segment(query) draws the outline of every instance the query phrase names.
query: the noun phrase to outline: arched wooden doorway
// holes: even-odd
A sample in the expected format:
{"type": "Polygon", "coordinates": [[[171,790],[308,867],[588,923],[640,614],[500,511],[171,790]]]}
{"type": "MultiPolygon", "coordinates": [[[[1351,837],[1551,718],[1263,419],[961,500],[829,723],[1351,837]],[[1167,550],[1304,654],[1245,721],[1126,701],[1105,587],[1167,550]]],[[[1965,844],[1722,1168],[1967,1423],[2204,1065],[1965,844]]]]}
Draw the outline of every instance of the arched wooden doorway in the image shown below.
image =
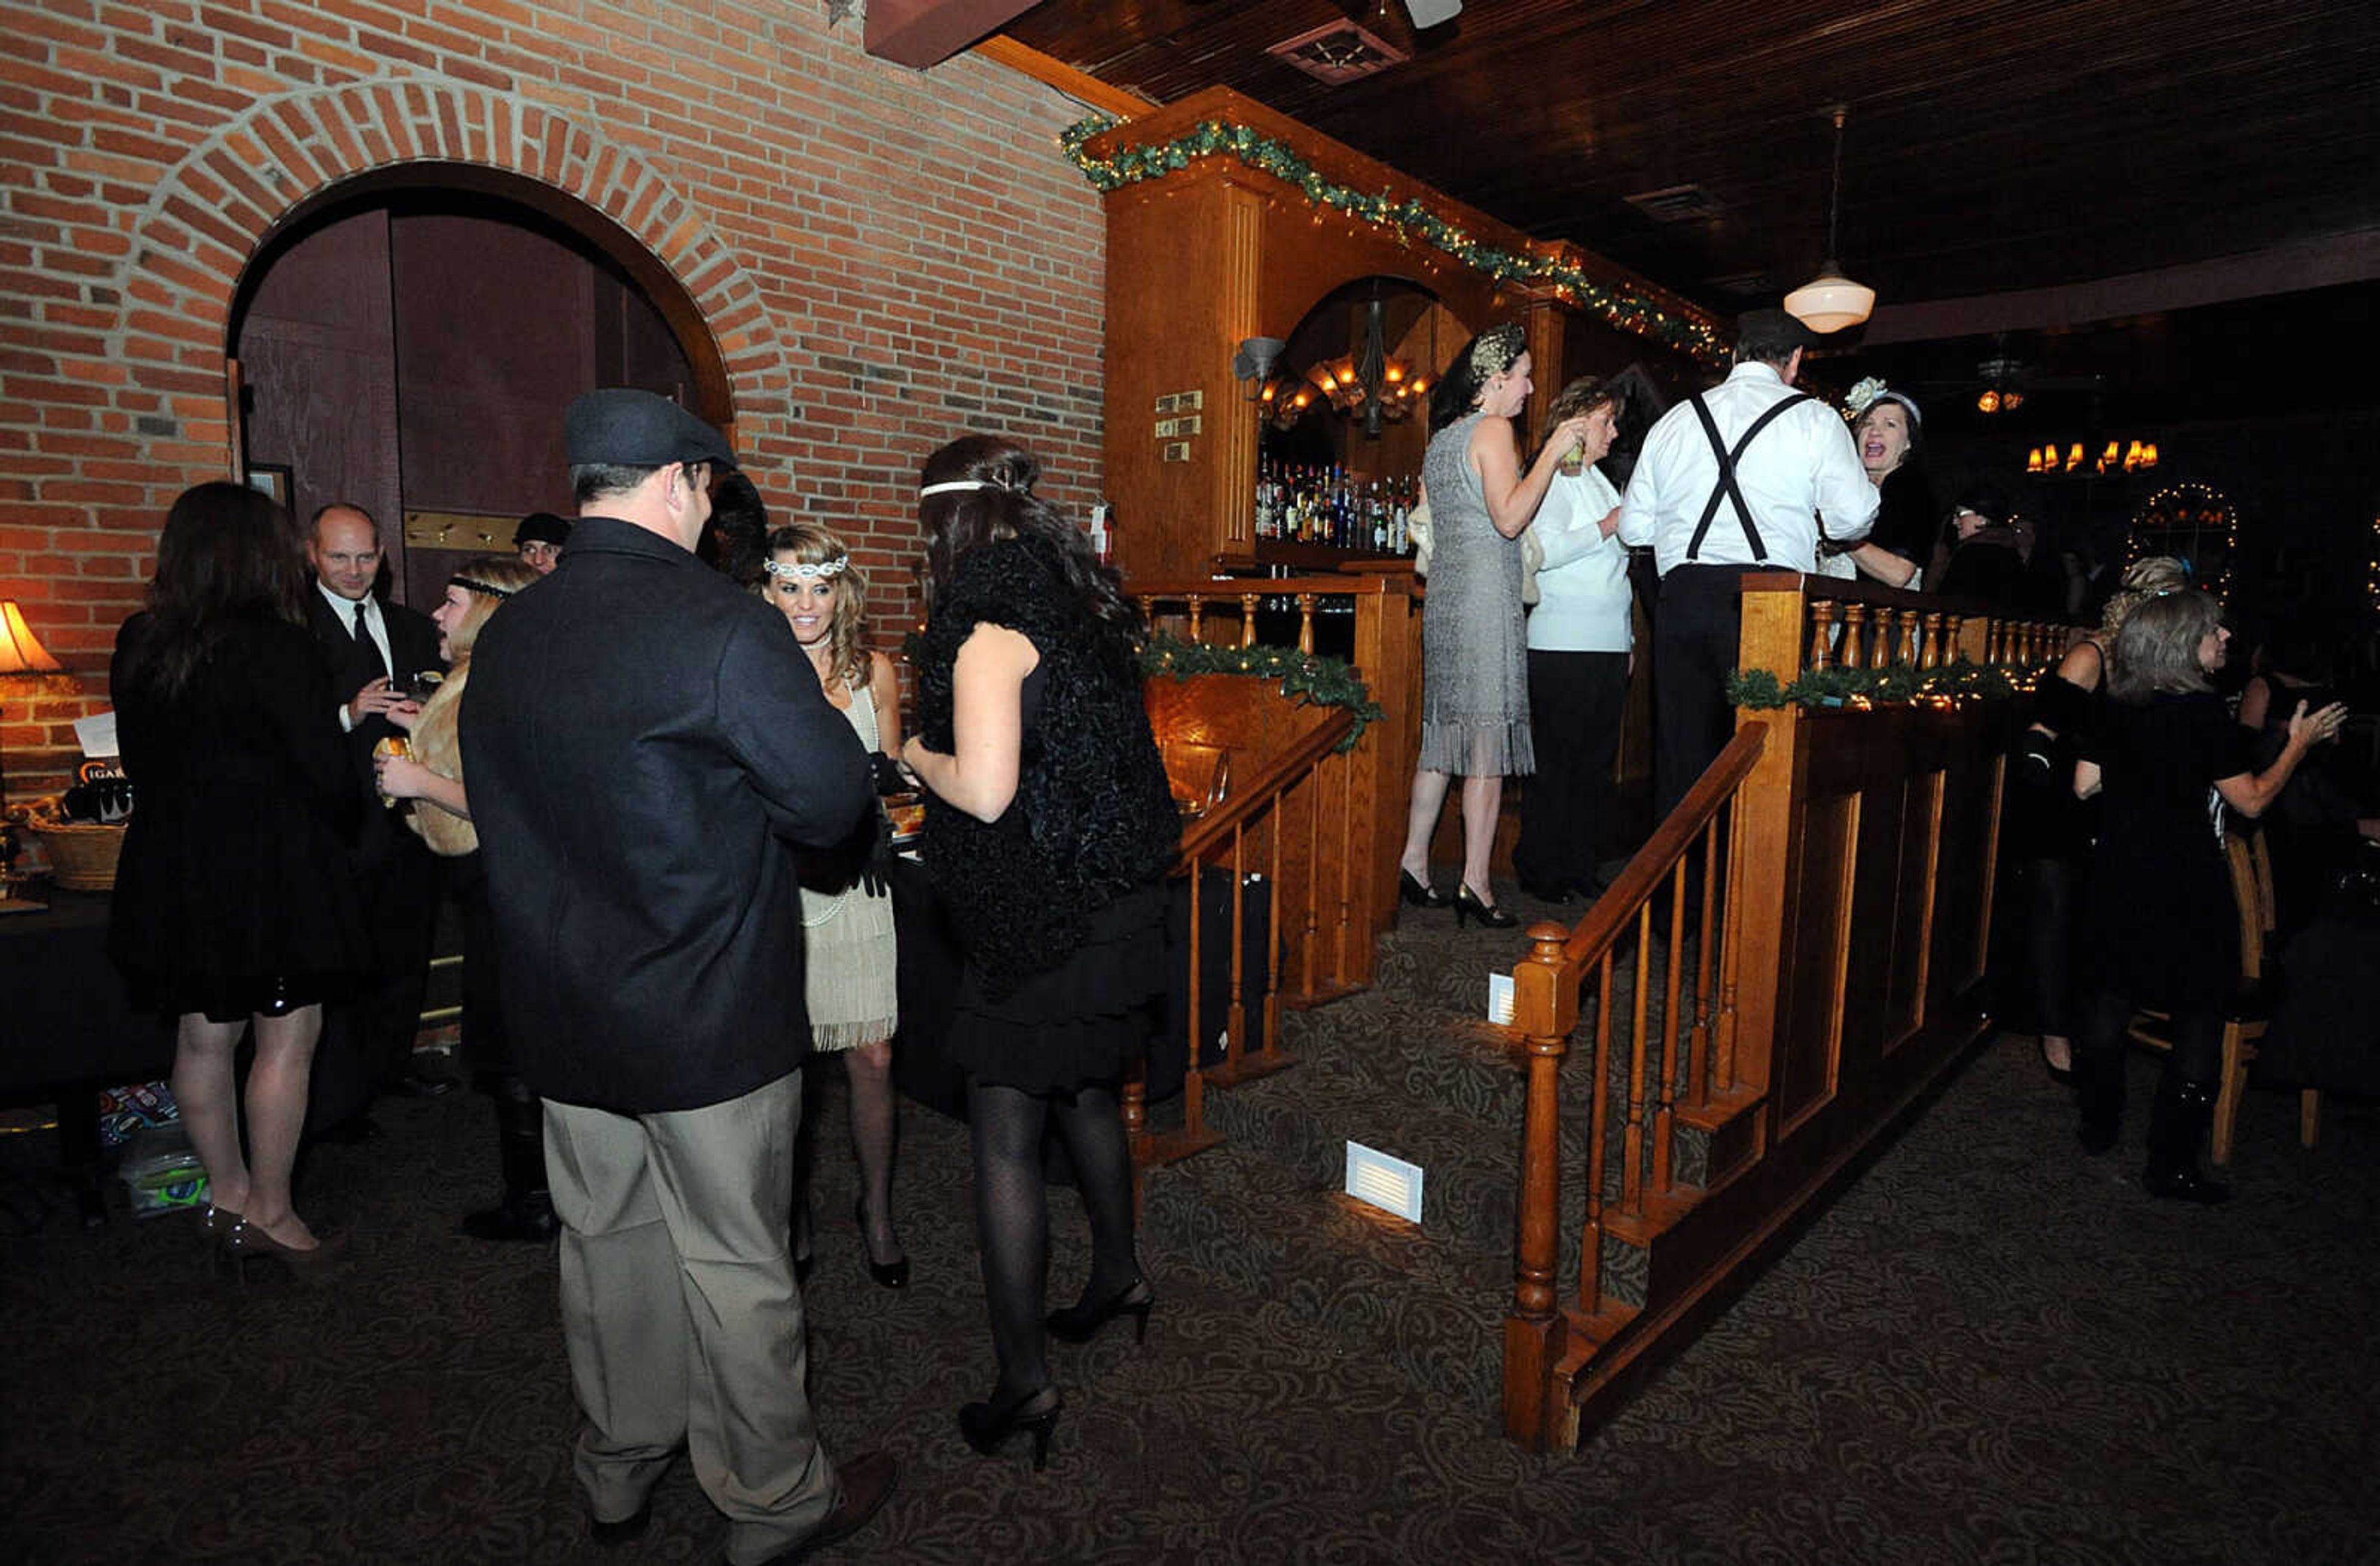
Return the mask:
{"type": "Polygon", "coordinates": [[[508,549],[513,522],[530,510],[570,510],[560,418],[569,397],[593,385],[638,385],[674,398],[724,427],[734,423],[727,374],[715,342],[688,292],[655,256],[605,216],[561,191],[501,169],[427,161],[397,166],[332,185],[293,209],[245,267],[231,310],[225,346],[237,382],[238,446],[253,481],[281,490],[300,519],[334,500],[363,504],[381,519],[397,598],[422,606],[434,601],[448,573],[470,554],[508,549]]]}

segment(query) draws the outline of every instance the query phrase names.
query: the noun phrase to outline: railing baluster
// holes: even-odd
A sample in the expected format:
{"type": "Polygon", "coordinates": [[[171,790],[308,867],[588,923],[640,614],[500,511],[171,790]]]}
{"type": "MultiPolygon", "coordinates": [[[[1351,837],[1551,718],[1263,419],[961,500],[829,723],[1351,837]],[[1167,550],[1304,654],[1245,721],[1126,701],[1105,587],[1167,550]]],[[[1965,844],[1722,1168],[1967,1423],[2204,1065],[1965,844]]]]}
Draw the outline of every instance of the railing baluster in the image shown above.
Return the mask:
{"type": "Polygon", "coordinates": [[[1703,889],[1694,993],[1693,1023],[1688,1046],[1686,1088],[1689,1103],[1697,1109],[1706,1105],[1708,1098],[1712,1014],[1716,1003],[1712,991],[1714,913],[1717,900],[1717,873],[1719,861],[1718,819],[1715,815],[1703,832],[1703,889]]]}
{"type": "Polygon", "coordinates": [[[1315,649],[1315,637],[1314,633],[1317,595],[1309,591],[1301,591],[1296,596],[1300,617],[1298,648],[1301,652],[1311,654],[1315,649]]]}
{"type": "Polygon", "coordinates": [[[1806,661],[1808,667],[1814,670],[1825,670],[1834,665],[1833,622],[1836,606],[1832,601],[1817,599],[1808,601],[1808,610],[1812,631],[1811,642],[1806,661]]]}
{"type": "Polygon", "coordinates": [[[1232,841],[1232,901],[1230,978],[1226,1050],[1226,1068],[1238,1066],[1245,1051],[1245,1039],[1246,1019],[1244,997],[1246,929],[1245,901],[1245,830],[1244,825],[1234,827],[1232,841]]]}
{"type": "Polygon", "coordinates": [[[1870,660],[1870,668],[1880,669],[1888,667],[1896,658],[1900,643],[1900,610],[1890,606],[1878,606],[1876,612],[1870,660]]]}
{"type": "Polygon", "coordinates": [[[1580,1298],[1583,1308],[1591,1314],[1600,1309],[1600,1257],[1606,1195],[1605,1169],[1608,1154],[1613,957],[1608,947],[1599,959],[1595,1040],[1589,1062],[1593,1069],[1585,1225],[1582,1237],[1580,1298]]]}
{"type": "Polygon", "coordinates": [[[1665,967],[1660,1062],[1656,1088],[1657,1099],[1653,1120],[1653,1186],[1657,1195],[1667,1196],[1672,1188],[1673,1084],[1680,1075],[1679,1047],[1689,1032],[1681,1026],[1680,1007],[1683,963],[1689,857],[1681,857],[1672,872],[1669,945],[1665,967]]]}
{"type": "Polygon", "coordinates": [[[1638,910],[1637,951],[1632,1009],[1631,1062],[1626,1115],[1623,1126],[1621,1211],[1631,1217],[1642,1217],[1643,1139],[1646,1030],[1650,985],[1651,907],[1649,901],[1638,910]]]}
{"type": "Polygon", "coordinates": [[[1943,641],[1944,614],[1938,611],[1928,611],[1923,617],[1920,652],[1916,662],[1921,669],[1932,670],[1948,662],[1943,641]]]}
{"type": "Polygon", "coordinates": [[[1195,593],[1187,596],[1189,631],[1186,639],[1195,643],[1202,641],[1203,596],[1195,593]]]}
{"type": "Polygon", "coordinates": [[[1257,645],[1257,620],[1261,598],[1260,594],[1250,592],[1240,595],[1243,613],[1241,646],[1245,649],[1257,645]]]}
{"type": "Polygon", "coordinates": [[[1865,668],[1864,653],[1865,644],[1864,637],[1867,605],[1854,601],[1840,605],[1843,628],[1841,664],[1848,669],[1865,668]]]}

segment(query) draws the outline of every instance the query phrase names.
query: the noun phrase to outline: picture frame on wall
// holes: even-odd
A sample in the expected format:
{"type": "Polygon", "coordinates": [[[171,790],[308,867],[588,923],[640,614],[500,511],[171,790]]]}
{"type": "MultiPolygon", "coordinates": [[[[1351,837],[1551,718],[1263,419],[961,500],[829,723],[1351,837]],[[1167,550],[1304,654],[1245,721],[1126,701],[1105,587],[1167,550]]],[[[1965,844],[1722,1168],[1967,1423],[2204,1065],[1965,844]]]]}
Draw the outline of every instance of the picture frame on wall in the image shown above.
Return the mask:
{"type": "Polygon", "coordinates": [[[249,487],[267,494],[285,508],[290,506],[292,492],[292,469],[287,465],[249,464],[247,479],[249,487]]]}

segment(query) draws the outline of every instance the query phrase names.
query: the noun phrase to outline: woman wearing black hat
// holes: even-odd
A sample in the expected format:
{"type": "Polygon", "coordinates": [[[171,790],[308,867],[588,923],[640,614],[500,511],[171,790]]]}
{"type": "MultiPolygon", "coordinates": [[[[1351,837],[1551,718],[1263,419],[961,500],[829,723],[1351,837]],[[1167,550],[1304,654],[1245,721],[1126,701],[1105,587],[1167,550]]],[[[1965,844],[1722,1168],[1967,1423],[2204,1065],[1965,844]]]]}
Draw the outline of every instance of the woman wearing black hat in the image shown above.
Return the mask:
{"type": "Polygon", "coordinates": [[[1942,543],[1948,557],[1933,582],[1943,596],[1981,601],[2009,613],[2024,612],[2028,602],[2026,567],[2015,530],[2008,525],[2011,513],[2006,494],[1996,486],[1979,480],[1961,488],[1951,506],[1942,543]]]}
{"type": "Polygon", "coordinates": [[[571,531],[571,521],[551,513],[540,511],[525,516],[517,525],[512,541],[518,559],[540,576],[550,574],[557,564],[571,531]]]}

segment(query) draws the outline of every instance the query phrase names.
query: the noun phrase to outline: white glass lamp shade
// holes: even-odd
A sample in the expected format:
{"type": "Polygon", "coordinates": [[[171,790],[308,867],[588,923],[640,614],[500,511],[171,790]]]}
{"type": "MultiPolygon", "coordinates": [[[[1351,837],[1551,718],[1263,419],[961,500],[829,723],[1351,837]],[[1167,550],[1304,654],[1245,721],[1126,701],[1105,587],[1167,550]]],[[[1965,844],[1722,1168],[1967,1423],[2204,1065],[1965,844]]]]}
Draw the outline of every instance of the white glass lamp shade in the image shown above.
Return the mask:
{"type": "Polygon", "coordinates": [[[1819,276],[1787,295],[1782,308],[1815,333],[1832,334],[1867,320],[1876,301],[1875,290],[1844,277],[1831,262],[1819,276]]]}

